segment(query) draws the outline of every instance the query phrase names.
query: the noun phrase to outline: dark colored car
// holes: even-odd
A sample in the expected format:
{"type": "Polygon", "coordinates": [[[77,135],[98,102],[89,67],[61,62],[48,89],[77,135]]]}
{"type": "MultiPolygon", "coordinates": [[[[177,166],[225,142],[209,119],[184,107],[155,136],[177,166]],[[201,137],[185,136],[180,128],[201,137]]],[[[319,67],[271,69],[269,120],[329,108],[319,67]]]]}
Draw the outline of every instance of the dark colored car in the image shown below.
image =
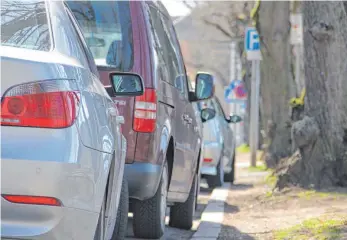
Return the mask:
{"type": "Polygon", "coordinates": [[[129,183],[130,209],[134,215],[133,227],[135,236],[145,238],[159,238],[163,235],[165,228],[165,213],[167,206],[170,206],[170,226],[187,229],[191,229],[199,184],[202,140],[201,131],[192,102],[210,98],[213,93],[213,83],[207,74],[198,75],[196,83],[199,94],[189,93],[185,68],[179,44],[170,16],[161,2],[139,1],[76,1],[68,3],[81,27],[97,64],[101,79],[107,90],[116,103],[121,114],[126,119],[122,130],[128,142],[125,171],[125,175],[129,183]],[[109,75],[115,72],[133,72],[141,75],[144,81],[145,91],[144,95],[134,98],[116,97],[111,86],[109,75]]]}

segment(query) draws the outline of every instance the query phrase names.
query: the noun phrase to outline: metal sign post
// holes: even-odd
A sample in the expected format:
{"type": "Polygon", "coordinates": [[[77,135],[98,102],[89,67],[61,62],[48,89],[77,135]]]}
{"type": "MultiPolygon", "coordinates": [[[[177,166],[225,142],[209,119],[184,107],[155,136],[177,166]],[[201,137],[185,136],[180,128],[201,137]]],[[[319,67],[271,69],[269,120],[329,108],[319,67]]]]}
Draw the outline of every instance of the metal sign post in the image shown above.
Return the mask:
{"type": "Polygon", "coordinates": [[[256,167],[256,159],[259,142],[259,99],[260,77],[260,60],[262,60],[261,52],[260,47],[259,35],[254,27],[250,27],[246,29],[245,42],[245,49],[247,56],[247,60],[252,61],[252,70],[251,93],[251,105],[250,128],[250,135],[249,133],[250,138],[251,158],[251,166],[256,167]]]}

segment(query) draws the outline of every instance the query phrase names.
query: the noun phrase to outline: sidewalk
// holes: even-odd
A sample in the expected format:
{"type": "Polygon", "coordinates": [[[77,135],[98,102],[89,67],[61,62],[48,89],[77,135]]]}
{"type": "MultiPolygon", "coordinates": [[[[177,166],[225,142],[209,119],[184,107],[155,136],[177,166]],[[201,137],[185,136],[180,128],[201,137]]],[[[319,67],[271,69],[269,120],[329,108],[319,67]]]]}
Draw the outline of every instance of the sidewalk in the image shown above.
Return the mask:
{"type": "Polygon", "coordinates": [[[236,182],[230,187],[228,196],[225,204],[223,226],[218,238],[218,240],[235,239],[249,240],[257,238],[255,239],[272,239],[267,237],[269,231],[259,224],[258,225],[259,220],[264,221],[262,212],[257,214],[253,209],[257,208],[258,201],[257,197],[265,194],[272,189],[264,183],[264,180],[268,174],[268,172],[251,172],[247,169],[250,165],[250,158],[249,154],[237,155],[236,162],[236,182]]]}
{"type": "MultiPolygon", "coordinates": [[[[226,199],[224,209],[224,218],[218,240],[229,240],[234,239],[251,240],[255,239],[266,240],[274,239],[274,231],[288,228],[301,223],[305,220],[319,217],[327,215],[334,216],[337,214],[347,214],[346,204],[347,200],[347,194],[340,195],[335,193],[315,194],[314,191],[292,190],[287,193],[273,195],[270,186],[265,183],[265,178],[269,173],[264,171],[262,172],[255,172],[249,171],[247,163],[249,156],[245,155],[237,156],[236,181],[228,190],[228,196],[226,199]]],[[[341,236],[337,239],[346,239],[347,233],[341,236]]]]}

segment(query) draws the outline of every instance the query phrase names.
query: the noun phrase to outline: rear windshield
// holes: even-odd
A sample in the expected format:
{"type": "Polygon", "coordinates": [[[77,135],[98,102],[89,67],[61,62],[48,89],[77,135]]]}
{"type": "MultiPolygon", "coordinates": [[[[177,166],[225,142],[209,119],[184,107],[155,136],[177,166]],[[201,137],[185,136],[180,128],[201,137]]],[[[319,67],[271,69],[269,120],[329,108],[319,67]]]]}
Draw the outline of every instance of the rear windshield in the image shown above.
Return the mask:
{"type": "Polygon", "coordinates": [[[44,1],[32,0],[1,0],[1,45],[30,49],[45,51],[49,51],[51,48],[51,39],[46,10],[46,5],[44,1]]]}
{"type": "Polygon", "coordinates": [[[129,2],[127,1],[68,1],[67,3],[77,20],[82,30],[87,43],[98,66],[106,66],[111,65],[121,71],[127,71],[131,70],[133,63],[133,41],[131,20],[129,2]]]}

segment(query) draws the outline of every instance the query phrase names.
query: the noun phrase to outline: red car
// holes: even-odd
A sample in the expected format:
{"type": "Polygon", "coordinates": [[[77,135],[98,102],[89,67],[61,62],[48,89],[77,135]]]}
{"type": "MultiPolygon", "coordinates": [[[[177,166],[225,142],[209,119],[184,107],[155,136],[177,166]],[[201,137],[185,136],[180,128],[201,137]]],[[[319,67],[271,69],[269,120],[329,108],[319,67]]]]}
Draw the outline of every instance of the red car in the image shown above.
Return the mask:
{"type": "Polygon", "coordinates": [[[178,40],[170,16],[161,2],[139,1],[76,1],[69,4],[82,29],[97,64],[101,80],[110,95],[114,100],[121,114],[126,119],[122,130],[127,140],[127,150],[125,174],[129,184],[130,208],[134,215],[133,226],[135,236],[143,238],[159,238],[163,235],[165,228],[165,213],[167,206],[171,207],[170,212],[170,226],[186,229],[190,229],[192,225],[199,185],[200,174],[202,139],[201,121],[196,116],[192,102],[210,98],[213,94],[213,78],[208,74],[197,75],[196,92],[189,92],[185,68],[178,40]],[[115,72],[132,72],[142,76],[145,87],[145,92],[143,96],[135,97],[116,97],[110,83],[109,74],[115,72]]]}

